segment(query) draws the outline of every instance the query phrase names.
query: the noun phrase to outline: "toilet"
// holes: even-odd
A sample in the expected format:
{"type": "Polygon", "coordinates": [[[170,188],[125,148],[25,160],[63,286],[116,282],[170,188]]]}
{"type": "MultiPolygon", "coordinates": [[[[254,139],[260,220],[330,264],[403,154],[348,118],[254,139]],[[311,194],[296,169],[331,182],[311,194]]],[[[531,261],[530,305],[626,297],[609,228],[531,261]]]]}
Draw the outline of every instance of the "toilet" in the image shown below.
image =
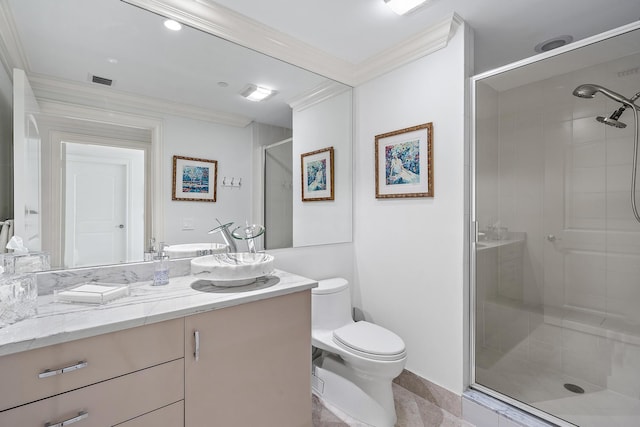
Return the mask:
{"type": "Polygon", "coordinates": [[[312,346],[314,347],[312,369],[312,387],[313,393],[358,421],[377,427],[393,427],[397,421],[392,390],[392,380],[401,373],[405,365],[407,356],[404,342],[399,336],[384,328],[366,321],[355,322],[352,318],[352,311],[349,284],[343,277],[318,281],[318,287],[312,289],[312,346]]]}

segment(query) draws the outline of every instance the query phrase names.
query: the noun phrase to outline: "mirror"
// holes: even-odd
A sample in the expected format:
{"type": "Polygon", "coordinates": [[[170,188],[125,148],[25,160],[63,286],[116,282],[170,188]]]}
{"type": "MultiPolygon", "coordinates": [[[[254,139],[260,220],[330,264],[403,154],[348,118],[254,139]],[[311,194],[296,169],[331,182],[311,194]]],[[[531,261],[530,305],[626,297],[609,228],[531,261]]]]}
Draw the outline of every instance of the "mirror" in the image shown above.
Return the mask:
{"type": "MultiPolygon", "coordinates": [[[[41,224],[40,249],[52,254],[52,268],[111,263],[93,255],[83,258],[83,248],[69,249],[66,236],[75,223],[69,221],[67,185],[72,178],[65,157],[100,159],[105,147],[123,147],[144,152],[144,203],[138,202],[144,238],[136,237],[116,262],[140,261],[151,237],[169,244],[218,242],[219,236],[206,234],[219,220],[237,224],[270,222],[265,216],[263,160],[263,147],[292,137],[292,224],[282,226],[290,236],[265,235],[273,241],[286,241],[295,247],[351,241],[351,88],[318,75],[186,26],[179,33],[164,29],[162,17],[118,0],[10,0],[0,3],[4,17],[12,22],[1,29],[3,40],[12,37],[17,48],[3,53],[12,63],[0,70],[0,96],[8,98],[6,81],[12,80],[6,68],[24,68],[41,108],[37,117],[41,138],[41,224]],[[172,200],[173,155],[217,161],[217,197],[214,203],[172,200]],[[300,154],[329,146],[335,148],[336,200],[331,202],[301,203],[300,154]],[[239,94],[250,84],[270,86],[278,92],[264,102],[250,102],[239,94]],[[330,85],[335,96],[314,103],[307,98],[330,85]],[[72,144],[82,144],[81,154],[67,153],[72,144]],[[68,260],[82,258],[90,260],[80,264],[68,260]]],[[[3,209],[0,213],[0,222],[15,216],[5,207],[10,191],[2,184],[3,209]]],[[[1,162],[0,183],[12,180],[13,165],[1,162]]],[[[106,210],[98,203],[86,202],[85,211],[94,206],[97,217],[106,210]]],[[[92,192],[104,206],[110,206],[103,190],[92,192]]],[[[127,231],[133,219],[115,221],[127,231]]],[[[105,249],[112,240],[106,239],[92,246],[105,249]]],[[[4,106],[0,131],[5,131],[6,113],[4,106]]],[[[98,227],[89,221],[91,233],[98,227]]],[[[6,137],[1,150],[6,153],[6,137]]]]}

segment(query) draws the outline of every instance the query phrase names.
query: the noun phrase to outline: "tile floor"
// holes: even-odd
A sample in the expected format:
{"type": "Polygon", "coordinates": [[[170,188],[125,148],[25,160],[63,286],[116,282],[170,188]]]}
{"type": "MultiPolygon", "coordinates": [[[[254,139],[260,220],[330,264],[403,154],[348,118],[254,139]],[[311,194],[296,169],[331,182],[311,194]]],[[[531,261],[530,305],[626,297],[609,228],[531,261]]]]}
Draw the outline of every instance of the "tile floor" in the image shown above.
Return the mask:
{"type": "Polygon", "coordinates": [[[640,426],[640,400],[611,391],[607,389],[544,367],[537,364],[524,361],[516,357],[492,354],[487,349],[477,355],[476,375],[479,383],[543,410],[582,427],[633,427],[640,426]],[[572,393],[564,388],[565,383],[577,384],[585,390],[584,394],[572,393]]]}
{"type": "MultiPolygon", "coordinates": [[[[473,427],[473,425],[443,410],[435,405],[394,383],[393,388],[396,411],[398,418],[397,427],[473,427]]],[[[338,409],[327,403],[320,400],[317,396],[313,395],[313,413],[312,418],[314,427],[366,427],[366,425],[351,418],[338,409]]]]}

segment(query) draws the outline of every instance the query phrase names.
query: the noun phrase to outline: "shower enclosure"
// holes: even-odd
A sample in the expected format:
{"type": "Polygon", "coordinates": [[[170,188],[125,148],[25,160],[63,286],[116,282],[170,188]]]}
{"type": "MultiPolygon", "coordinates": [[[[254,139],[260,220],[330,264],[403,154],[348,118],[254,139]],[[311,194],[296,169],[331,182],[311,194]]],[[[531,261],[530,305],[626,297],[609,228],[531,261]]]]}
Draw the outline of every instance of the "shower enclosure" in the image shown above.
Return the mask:
{"type": "Polygon", "coordinates": [[[474,136],[472,147],[472,221],[476,231],[472,245],[472,387],[561,425],[598,426],[640,426],[640,222],[636,221],[637,115],[635,103],[640,94],[640,24],[633,24],[590,39],[473,78],[474,136]]]}

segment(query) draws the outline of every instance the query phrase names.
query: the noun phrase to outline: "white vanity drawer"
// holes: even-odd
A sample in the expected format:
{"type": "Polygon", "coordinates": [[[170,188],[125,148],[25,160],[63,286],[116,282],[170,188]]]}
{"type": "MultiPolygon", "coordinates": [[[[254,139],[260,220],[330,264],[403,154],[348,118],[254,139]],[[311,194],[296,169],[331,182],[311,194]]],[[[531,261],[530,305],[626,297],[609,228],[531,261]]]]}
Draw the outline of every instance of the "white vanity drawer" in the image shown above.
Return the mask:
{"type": "MultiPolygon", "coordinates": [[[[74,427],[101,427],[112,426],[180,401],[184,400],[184,359],[176,360],[56,396],[0,413],[0,426],[41,427],[75,419],[70,425],[74,427]]],[[[146,423],[142,425],[157,425],[146,423]]],[[[167,424],[157,424],[163,426],[167,424]]]]}
{"type": "Polygon", "coordinates": [[[184,401],[180,401],[173,404],[135,418],[113,427],[147,427],[151,426],[156,427],[184,427],[184,401]]]}
{"type": "MultiPolygon", "coordinates": [[[[184,353],[184,319],[177,319],[143,326],[9,355],[0,358],[0,377],[6,386],[0,396],[0,410],[4,410],[88,385],[183,357],[184,353]]],[[[13,425],[0,423],[0,425],[13,425]]]]}

